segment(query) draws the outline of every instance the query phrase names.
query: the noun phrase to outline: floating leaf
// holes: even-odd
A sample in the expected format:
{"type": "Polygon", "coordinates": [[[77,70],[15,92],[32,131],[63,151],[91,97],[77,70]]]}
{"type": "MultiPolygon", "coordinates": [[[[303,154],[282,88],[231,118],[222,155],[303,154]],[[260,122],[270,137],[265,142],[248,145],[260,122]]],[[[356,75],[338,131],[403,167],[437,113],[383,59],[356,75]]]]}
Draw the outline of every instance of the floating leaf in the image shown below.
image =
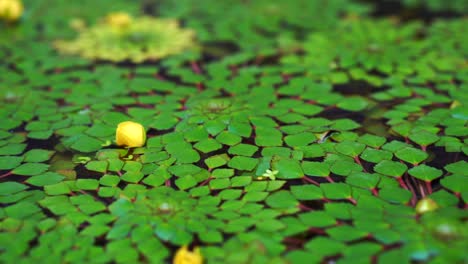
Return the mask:
{"type": "Polygon", "coordinates": [[[75,184],[76,184],[76,187],[83,190],[95,190],[97,189],[99,185],[99,181],[94,179],[78,179],[75,184]]]}
{"type": "Polygon", "coordinates": [[[44,186],[44,188],[45,192],[49,195],[58,195],[67,194],[71,191],[68,185],[64,182],[60,182],[58,183],[44,186]]]}
{"type": "Polygon", "coordinates": [[[315,227],[325,227],[332,226],[336,224],[336,220],[331,216],[325,212],[321,212],[317,211],[319,212],[310,212],[304,213],[299,215],[299,219],[305,224],[308,226],[315,227]]]}
{"type": "Polygon", "coordinates": [[[16,193],[24,190],[28,188],[28,187],[22,184],[15,182],[2,182],[4,183],[0,183],[0,194],[4,196],[16,193]]]}
{"type": "Polygon", "coordinates": [[[243,144],[237,144],[237,145],[230,147],[228,151],[229,153],[229,154],[246,156],[250,157],[251,156],[258,150],[258,147],[253,145],[243,144]]]}
{"type": "Polygon", "coordinates": [[[24,163],[18,167],[13,170],[12,173],[18,175],[31,176],[41,174],[45,172],[49,167],[49,165],[42,163],[24,163]]]}
{"type": "Polygon", "coordinates": [[[329,183],[327,184],[321,184],[320,187],[322,190],[326,198],[333,199],[344,199],[351,198],[351,187],[348,185],[344,183],[329,183]]]}
{"type": "Polygon", "coordinates": [[[388,187],[381,189],[379,192],[379,196],[383,199],[388,201],[392,203],[407,203],[410,199],[412,195],[410,191],[401,188],[393,187],[388,187]]]}
{"type": "Polygon", "coordinates": [[[408,170],[408,173],[412,176],[425,181],[429,182],[441,176],[442,176],[443,172],[442,171],[424,164],[422,164],[408,170]]]}
{"type": "Polygon", "coordinates": [[[326,177],[328,177],[330,173],[330,165],[326,163],[322,162],[313,162],[306,161],[302,162],[302,168],[305,174],[309,176],[326,177]]]}
{"type": "Polygon", "coordinates": [[[11,156],[1,156],[0,159],[0,170],[8,170],[13,169],[19,166],[23,160],[23,157],[11,156]]]}
{"type": "Polygon", "coordinates": [[[304,173],[303,172],[299,162],[297,160],[291,159],[284,159],[282,158],[275,162],[274,160],[272,163],[272,167],[279,172],[277,176],[277,178],[282,179],[295,179],[304,177],[304,173]]]}
{"type": "Polygon", "coordinates": [[[222,166],[228,163],[229,159],[229,157],[225,154],[221,154],[223,155],[219,155],[213,156],[209,158],[204,161],[205,163],[210,169],[222,166]]]}
{"type": "Polygon", "coordinates": [[[409,137],[411,140],[419,145],[423,146],[427,146],[436,142],[440,139],[439,138],[438,136],[434,134],[423,130],[424,131],[420,131],[413,133],[410,134],[409,137]]]}
{"type": "Polygon", "coordinates": [[[366,161],[374,163],[378,163],[381,161],[386,160],[390,160],[393,158],[393,154],[391,152],[384,150],[375,149],[371,148],[367,148],[361,153],[360,158],[361,158],[366,161]]]}
{"type": "Polygon", "coordinates": [[[319,200],[323,198],[324,196],[321,189],[319,187],[312,185],[303,185],[299,186],[291,186],[291,193],[299,200],[319,200]]]}
{"type": "Polygon", "coordinates": [[[340,101],[337,105],[339,108],[350,111],[360,111],[364,109],[368,106],[368,104],[367,100],[361,97],[347,97],[340,101]]]}
{"type": "Polygon", "coordinates": [[[50,151],[41,149],[34,149],[25,153],[24,157],[24,161],[27,162],[44,162],[50,159],[54,153],[54,151],[50,151]]]}
{"type": "Polygon", "coordinates": [[[347,177],[346,178],[346,183],[351,184],[349,185],[357,186],[363,188],[370,189],[375,188],[380,180],[380,175],[361,172],[356,172],[358,173],[353,173],[347,177]]]}
{"type": "Polygon", "coordinates": [[[257,146],[261,146],[265,147],[272,146],[281,146],[282,144],[282,136],[281,132],[278,131],[273,128],[260,128],[255,130],[256,135],[255,142],[257,146]]]}
{"type": "Polygon", "coordinates": [[[32,185],[36,186],[40,186],[51,185],[61,182],[65,177],[65,176],[52,172],[47,172],[42,174],[30,177],[26,180],[26,182],[32,185]]]}
{"type": "Polygon", "coordinates": [[[466,183],[467,179],[466,176],[455,175],[451,175],[451,176],[443,178],[441,181],[441,185],[450,190],[454,192],[459,193],[466,191],[467,186],[466,183]]]}
{"type": "Polygon", "coordinates": [[[219,142],[214,139],[207,139],[199,141],[197,144],[196,143],[193,147],[205,153],[207,153],[220,149],[222,146],[219,142]]]}
{"type": "Polygon", "coordinates": [[[379,162],[374,168],[375,171],[382,174],[394,177],[400,177],[406,172],[407,168],[405,164],[393,161],[386,160],[382,160],[384,161],[379,162]]]}
{"type": "Polygon", "coordinates": [[[385,137],[382,137],[370,134],[365,134],[359,138],[358,141],[360,143],[366,144],[366,145],[374,148],[378,148],[382,146],[386,141],[385,137]]]}
{"type": "Polygon", "coordinates": [[[348,141],[345,141],[338,143],[335,147],[335,149],[340,153],[348,156],[355,157],[359,155],[365,149],[365,145],[360,143],[348,141]]]}
{"type": "Polygon", "coordinates": [[[444,168],[445,169],[450,172],[454,174],[462,175],[464,176],[468,176],[468,162],[462,160],[460,161],[446,165],[444,168]]]}
{"type": "Polygon", "coordinates": [[[396,157],[400,159],[410,163],[414,165],[416,165],[428,158],[429,155],[425,152],[421,150],[413,148],[408,147],[404,147],[406,148],[401,149],[396,152],[395,153],[396,157]]]}
{"type": "Polygon", "coordinates": [[[102,148],[102,142],[94,138],[84,135],[79,135],[75,142],[70,147],[78,151],[87,153],[96,151],[102,148]]]}
{"type": "Polygon", "coordinates": [[[284,138],[286,144],[292,147],[301,146],[305,146],[312,142],[314,142],[316,139],[314,135],[315,134],[305,132],[303,133],[296,134],[294,135],[290,135],[284,138]]]}
{"type": "Polygon", "coordinates": [[[265,201],[267,205],[273,208],[287,209],[296,207],[298,203],[297,201],[291,193],[287,191],[279,191],[270,195],[265,201]]]}
{"type": "Polygon", "coordinates": [[[90,161],[90,162],[85,165],[85,166],[88,170],[100,172],[106,172],[108,166],[108,162],[106,161],[90,161]]]}
{"type": "Polygon", "coordinates": [[[228,166],[235,169],[242,170],[250,171],[254,169],[258,162],[258,160],[254,158],[239,156],[235,156],[228,162],[228,166]]]}

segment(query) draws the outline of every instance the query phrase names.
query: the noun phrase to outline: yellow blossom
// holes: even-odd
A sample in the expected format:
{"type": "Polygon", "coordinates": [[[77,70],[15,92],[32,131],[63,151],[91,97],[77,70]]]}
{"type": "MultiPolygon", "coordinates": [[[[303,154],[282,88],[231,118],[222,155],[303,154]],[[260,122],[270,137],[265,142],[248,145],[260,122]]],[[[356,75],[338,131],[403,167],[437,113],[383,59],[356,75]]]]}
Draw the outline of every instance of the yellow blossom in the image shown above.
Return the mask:
{"type": "Polygon", "coordinates": [[[203,262],[203,258],[198,247],[194,248],[194,251],[188,251],[187,246],[182,246],[184,247],[179,248],[176,253],[173,260],[173,264],[202,264],[203,262]]]}
{"type": "Polygon", "coordinates": [[[118,28],[122,28],[126,27],[130,24],[132,20],[131,16],[127,13],[123,12],[114,12],[116,13],[111,13],[105,17],[105,22],[113,27],[118,28]]]}
{"type": "Polygon", "coordinates": [[[130,121],[126,121],[118,124],[116,132],[116,141],[117,145],[121,146],[134,147],[140,147],[144,145],[146,140],[146,132],[144,128],[141,124],[134,122],[130,121]]]}
{"type": "Polygon", "coordinates": [[[461,106],[462,105],[460,101],[456,100],[454,100],[450,106],[450,109],[453,109],[461,106]]]}
{"type": "Polygon", "coordinates": [[[2,19],[8,22],[13,22],[18,20],[21,16],[23,12],[23,5],[21,1],[19,0],[0,0],[0,19],[2,19]]]}
{"type": "Polygon", "coordinates": [[[86,28],[86,24],[85,24],[84,20],[76,18],[75,18],[71,20],[70,20],[69,24],[71,28],[72,28],[77,31],[78,31],[82,30],[86,28]]]}
{"type": "Polygon", "coordinates": [[[424,198],[420,200],[417,202],[415,209],[418,214],[422,214],[428,212],[436,210],[439,207],[437,203],[433,200],[429,198],[424,198]]]}

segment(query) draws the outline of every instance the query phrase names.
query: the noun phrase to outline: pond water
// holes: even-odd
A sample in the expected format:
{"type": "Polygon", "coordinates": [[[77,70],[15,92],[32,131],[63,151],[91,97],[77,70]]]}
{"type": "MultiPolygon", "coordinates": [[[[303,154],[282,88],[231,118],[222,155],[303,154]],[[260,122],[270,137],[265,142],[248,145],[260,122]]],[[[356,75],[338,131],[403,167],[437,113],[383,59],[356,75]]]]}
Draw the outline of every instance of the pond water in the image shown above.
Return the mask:
{"type": "Polygon", "coordinates": [[[467,263],[468,229],[467,225],[468,173],[467,153],[468,87],[468,4],[465,0],[395,1],[331,0],[228,0],[130,1],[0,0],[0,263],[179,263],[467,263]],[[126,130],[116,131],[118,125],[127,120],[141,124],[126,130]]]}

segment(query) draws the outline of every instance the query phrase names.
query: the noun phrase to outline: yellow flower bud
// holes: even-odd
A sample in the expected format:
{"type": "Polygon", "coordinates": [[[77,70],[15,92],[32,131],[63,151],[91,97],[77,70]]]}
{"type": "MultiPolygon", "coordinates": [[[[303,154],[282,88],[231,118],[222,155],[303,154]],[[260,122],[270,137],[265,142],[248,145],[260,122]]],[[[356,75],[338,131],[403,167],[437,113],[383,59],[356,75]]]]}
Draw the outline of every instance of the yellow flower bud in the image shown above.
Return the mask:
{"type": "Polygon", "coordinates": [[[13,22],[18,20],[21,16],[23,12],[23,4],[18,0],[0,0],[0,19],[2,19],[9,22],[13,22]]]}
{"type": "Polygon", "coordinates": [[[69,25],[71,28],[77,31],[85,30],[86,26],[85,22],[81,19],[76,18],[71,20],[70,19],[69,25]]]}
{"type": "Polygon", "coordinates": [[[417,202],[415,209],[418,214],[424,214],[424,213],[436,210],[439,207],[437,203],[433,200],[429,198],[424,198],[420,200],[417,202]]]}
{"type": "Polygon", "coordinates": [[[141,124],[134,122],[130,121],[126,121],[118,124],[116,132],[116,141],[117,145],[121,146],[134,147],[140,147],[144,145],[146,140],[146,132],[144,128],[141,124]]]}
{"type": "Polygon", "coordinates": [[[113,27],[118,28],[122,28],[126,27],[131,24],[132,19],[129,14],[128,14],[124,12],[116,12],[108,15],[107,16],[105,20],[107,24],[113,27]]]}
{"type": "Polygon", "coordinates": [[[198,247],[195,248],[193,252],[189,251],[188,252],[187,246],[182,246],[184,247],[179,248],[176,253],[173,260],[173,264],[202,264],[203,260],[202,256],[198,247]]]}

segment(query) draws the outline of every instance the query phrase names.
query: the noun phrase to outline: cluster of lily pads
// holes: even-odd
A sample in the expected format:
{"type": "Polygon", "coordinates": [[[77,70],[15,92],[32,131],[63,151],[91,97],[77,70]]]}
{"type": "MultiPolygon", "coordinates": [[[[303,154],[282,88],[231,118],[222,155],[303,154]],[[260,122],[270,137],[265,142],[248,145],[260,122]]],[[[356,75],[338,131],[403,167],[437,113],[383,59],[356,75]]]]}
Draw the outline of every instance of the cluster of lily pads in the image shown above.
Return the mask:
{"type": "MultiPolygon", "coordinates": [[[[462,263],[467,261],[464,251],[468,237],[466,203],[468,199],[467,124],[468,67],[465,18],[442,19],[429,23],[368,16],[377,7],[357,1],[336,0],[332,1],[163,1],[156,6],[143,1],[118,1],[106,11],[106,0],[76,8],[74,1],[54,0],[49,10],[41,1],[25,1],[26,15],[19,23],[0,25],[0,72],[1,120],[0,131],[0,262],[5,263],[138,263],[319,263],[326,262],[349,263],[462,263]],[[137,140],[120,135],[124,132],[141,133],[137,140]]],[[[467,10],[454,6],[455,11],[462,14],[467,10]]]]}
{"type": "Polygon", "coordinates": [[[76,40],[68,41],[58,41],[56,44],[57,49],[63,53],[68,54],[74,54],[91,59],[98,59],[114,61],[119,61],[130,60],[137,63],[146,60],[156,60],[170,55],[179,53],[193,46],[193,31],[180,29],[177,21],[168,19],[164,20],[145,17],[135,19],[124,13],[109,14],[104,23],[102,23],[86,29],[85,26],[78,26],[80,34],[76,40]]]}

